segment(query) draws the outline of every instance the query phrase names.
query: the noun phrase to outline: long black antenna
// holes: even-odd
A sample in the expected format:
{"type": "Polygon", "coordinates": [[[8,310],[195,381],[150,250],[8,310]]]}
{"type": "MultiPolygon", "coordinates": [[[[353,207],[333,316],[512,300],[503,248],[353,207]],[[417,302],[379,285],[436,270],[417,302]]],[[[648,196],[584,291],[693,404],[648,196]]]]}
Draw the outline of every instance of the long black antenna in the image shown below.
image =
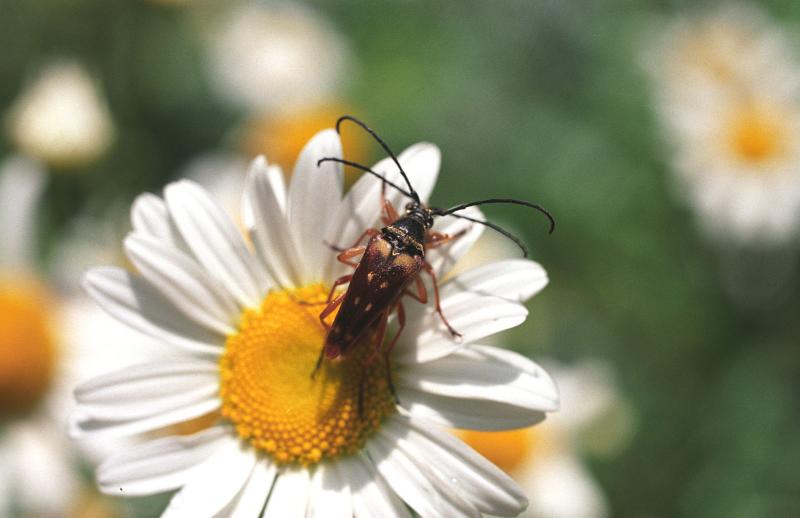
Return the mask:
{"type": "Polygon", "coordinates": [[[513,241],[522,251],[525,258],[528,258],[528,249],[520,239],[508,231],[493,223],[463,215],[448,213],[449,216],[467,220],[476,223],[484,225],[500,233],[513,241]]]}
{"type": "Polygon", "coordinates": [[[539,205],[522,200],[506,198],[490,198],[492,199],[479,200],[455,206],[445,210],[438,209],[434,209],[434,214],[443,215],[453,215],[454,212],[473,206],[488,204],[500,204],[505,203],[521,205],[533,208],[546,216],[550,223],[549,233],[553,232],[555,228],[555,219],[548,211],[539,205]]]}
{"type": "Polygon", "coordinates": [[[379,135],[362,121],[350,115],[343,115],[336,121],[336,129],[337,133],[340,133],[340,127],[342,122],[348,120],[356,124],[369,133],[383,148],[388,154],[397,166],[409,189],[407,195],[411,197],[415,202],[420,203],[419,197],[410,182],[397,157],[379,135]]]}
{"type": "Polygon", "coordinates": [[[387,179],[382,174],[378,173],[366,166],[344,159],[336,157],[327,157],[318,159],[317,166],[325,162],[334,162],[344,164],[374,175],[390,186],[393,187],[405,195],[415,200],[415,197],[404,189],[387,179]]]}

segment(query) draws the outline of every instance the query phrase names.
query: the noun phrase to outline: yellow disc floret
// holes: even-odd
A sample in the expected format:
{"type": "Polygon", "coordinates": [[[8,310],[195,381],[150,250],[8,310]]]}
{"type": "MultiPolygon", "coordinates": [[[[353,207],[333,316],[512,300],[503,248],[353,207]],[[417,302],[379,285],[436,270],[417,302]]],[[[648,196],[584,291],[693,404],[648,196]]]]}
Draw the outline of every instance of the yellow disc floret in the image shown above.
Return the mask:
{"type": "Polygon", "coordinates": [[[53,305],[41,288],[36,283],[14,280],[0,279],[0,421],[32,411],[46,393],[54,375],[57,351],[50,326],[50,315],[53,305]]]}
{"type": "Polygon", "coordinates": [[[388,384],[386,366],[379,354],[372,362],[366,362],[374,350],[374,333],[367,332],[364,341],[347,351],[346,357],[335,361],[324,360],[318,372],[312,377],[326,334],[317,316],[324,306],[327,291],[321,284],[295,290],[269,292],[258,310],[248,310],[244,313],[238,333],[229,337],[220,363],[221,381],[222,416],[233,423],[239,435],[280,463],[313,464],[323,459],[356,452],[361,449],[366,438],[379,427],[384,417],[396,410],[388,384]],[[359,413],[359,394],[362,398],[362,407],[359,413]]]}

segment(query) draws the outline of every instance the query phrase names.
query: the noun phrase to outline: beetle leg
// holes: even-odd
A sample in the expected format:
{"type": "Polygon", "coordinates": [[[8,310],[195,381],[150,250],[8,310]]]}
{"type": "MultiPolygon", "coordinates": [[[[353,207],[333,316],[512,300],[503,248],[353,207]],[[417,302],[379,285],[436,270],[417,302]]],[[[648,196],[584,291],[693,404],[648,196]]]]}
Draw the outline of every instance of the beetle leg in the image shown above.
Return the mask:
{"type": "Polygon", "coordinates": [[[415,283],[417,292],[416,294],[412,292],[407,289],[404,290],[404,295],[407,295],[425,305],[428,301],[427,290],[424,283],[418,274],[415,278],[415,283]]]}
{"type": "Polygon", "coordinates": [[[426,238],[425,245],[427,249],[434,249],[445,244],[461,237],[466,233],[467,229],[466,228],[454,234],[450,234],[437,232],[429,232],[426,238]]]}
{"type": "Polygon", "coordinates": [[[324,245],[325,244],[335,251],[341,253],[346,251],[350,248],[354,248],[358,246],[362,241],[365,237],[369,236],[370,238],[380,233],[379,229],[371,228],[367,228],[354,242],[350,247],[340,247],[331,243],[324,241],[324,245]]]}
{"type": "Polygon", "coordinates": [[[443,313],[440,303],[440,298],[437,278],[433,269],[429,263],[426,260],[423,264],[423,269],[430,275],[433,282],[435,305],[436,310],[440,318],[450,332],[453,337],[462,337],[461,333],[457,332],[449,323],[443,313]]]}
{"type": "Polygon", "coordinates": [[[333,312],[342,302],[346,293],[342,293],[334,299],[328,303],[324,310],[320,313],[319,318],[322,324],[326,330],[330,330],[330,326],[325,322],[325,318],[333,312]]]}
{"type": "Polygon", "coordinates": [[[337,260],[343,263],[355,267],[359,266],[357,262],[352,262],[352,258],[363,254],[367,247],[362,245],[363,246],[353,247],[346,250],[337,255],[337,260]]]}
{"type": "Polygon", "coordinates": [[[383,201],[383,209],[382,222],[386,225],[390,224],[397,220],[399,216],[396,210],[392,204],[389,200],[384,198],[383,201]]]}
{"type": "MultiPolygon", "coordinates": [[[[319,319],[326,331],[330,329],[330,325],[325,322],[325,318],[337,308],[343,301],[345,294],[344,292],[328,303],[328,304],[320,314],[319,319]]],[[[323,346],[321,350],[314,368],[311,374],[312,381],[314,379],[321,366],[324,356],[325,346],[323,346]]]]}
{"type": "Polygon", "coordinates": [[[334,293],[337,287],[343,284],[349,283],[353,276],[352,274],[348,274],[350,275],[345,275],[337,279],[333,284],[326,300],[326,304],[329,304],[333,298],[334,293]]]}

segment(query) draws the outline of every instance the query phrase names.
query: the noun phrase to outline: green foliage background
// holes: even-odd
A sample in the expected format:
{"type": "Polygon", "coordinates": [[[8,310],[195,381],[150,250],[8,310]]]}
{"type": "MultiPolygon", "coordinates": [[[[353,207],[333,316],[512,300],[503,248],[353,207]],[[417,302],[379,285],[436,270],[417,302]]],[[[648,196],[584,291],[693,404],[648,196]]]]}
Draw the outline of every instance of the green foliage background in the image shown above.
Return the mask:
{"type": "MultiPolygon", "coordinates": [[[[669,150],[662,144],[641,66],[641,45],[666,17],[698,7],[697,2],[628,0],[584,1],[335,1],[315,2],[349,40],[359,67],[349,81],[348,99],[398,150],[421,139],[436,142],[443,150],[443,168],[433,201],[440,206],[490,195],[513,195],[541,202],[558,217],[557,232],[548,237],[544,220],[512,208],[488,208],[492,218],[514,224],[550,275],[551,285],[530,303],[532,317],[507,338],[515,348],[535,358],[546,355],[569,362],[588,357],[609,361],[636,414],[637,428],[631,443],[615,458],[592,461],[591,467],[610,499],[614,517],[719,517],[800,516],[800,306],[797,246],[765,251],[716,246],[697,230],[693,216],[673,192],[668,166],[669,150]]],[[[70,222],[80,214],[102,218],[144,190],[156,191],[196,154],[226,145],[227,133],[242,115],[212,95],[202,61],[203,47],[196,28],[222,6],[167,7],[134,0],[0,0],[0,106],[8,107],[31,72],[54,55],[78,56],[102,82],[119,133],[112,151],[83,174],[53,174],[41,225],[44,257],[60,242],[70,222]]],[[[800,42],[800,4],[791,0],[772,0],[761,5],[800,42]]],[[[0,155],[13,152],[10,141],[0,139],[0,155]]]]}

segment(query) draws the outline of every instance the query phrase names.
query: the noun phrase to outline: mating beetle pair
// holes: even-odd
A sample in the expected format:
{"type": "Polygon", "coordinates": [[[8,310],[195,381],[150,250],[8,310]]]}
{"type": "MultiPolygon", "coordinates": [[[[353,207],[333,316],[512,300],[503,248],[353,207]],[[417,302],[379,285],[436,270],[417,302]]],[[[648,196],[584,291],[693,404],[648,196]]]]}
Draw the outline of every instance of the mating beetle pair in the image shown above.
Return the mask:
{"type": "MultiPolygon", "coordinates": [[[[448,322],[440,306],[438,283],[434,270],[425,258],[426,251],[443,245],[461,237],[465,231],[450,235],[431,231],[435,217],[448,215],[490,227],[514,241],[527,257],[527,249],[519,239],[495,224],[455,213],[468,207],[486,204],[506,203],[526,206],[538,210],[549,219],[551,233],[555,226],[555,221],[548,211],[536,204],[516,199],[494,198],[465,203],[445,210],[425,206],[411,184],[398,159],[385,142],[363,122],[347,114],[336,121],[337,133],[343,121],[351,121],[367,131],[387,152],[397,167],[408,188],[404,189],[366,166],[337,157],[321,158],[318,163],[335,162],[354,167],[377,177],[383,182],[382,199],[384,228],[380,229],[368,228],[349,249],[339,249],[338,260],[355,268],[353,273],[341,277],[334,282],[324,308],[318,318],[328,330],[314,373],[320,368],[324,356],[331,360],[346,356],[349,349],[373,329],[376,337],[374,353],[367,359],[367,364],[381,351],[385,357],[389,387],[394,395],[389,360],[389,354],[397,342],[405,325],[405,311],[401,298],[406,295],[422,303],[427,303],[428,297],[425,285],[420,275],[423,271],[431,277],[436,311],[454,338],[461,336],[448,322]],[[410,198],[401,217],[384,195],[387,184],[410,198]],[[389,315],[396,310],[398,330],[387,346],[383,347],[389,315]],[[339,311],[330,326],[325,319],[338,307],[339,311]],[[348,283],[347,291],[334,297],[336,288],[348,283]],[[369,240],[365,246],[360,244],[367,236],[369,240]]],[[[359,413],[362,405],[363,384],[359,394],[359,413]]]]}

